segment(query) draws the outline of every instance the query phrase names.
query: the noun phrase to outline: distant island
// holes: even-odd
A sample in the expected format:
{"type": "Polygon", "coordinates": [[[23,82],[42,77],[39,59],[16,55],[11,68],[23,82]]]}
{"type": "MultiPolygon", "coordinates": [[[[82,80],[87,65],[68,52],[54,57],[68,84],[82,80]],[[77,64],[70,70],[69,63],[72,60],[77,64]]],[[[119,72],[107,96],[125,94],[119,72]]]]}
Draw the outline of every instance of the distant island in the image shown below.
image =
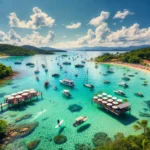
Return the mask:
{"type": "Polygon", "coordinates": [[[134,67],[142,69],[149,70],[150,72],[150,48],[141,48],[143,49],[133,50],[129,52],[121,53],[118,52],[115,54],[106,53],[101,56],[96,57],[94,60],[96,63],[109,63],[125,65],[129,67],[134,67]]]}
{"type": "Polygon", "coordinates": [[[51,51],[45,50],[38,48],[37,48],[33,46],[25,45],[27,46],[17,46],[5,44],[0,44],[0,56],[29,56],[37,54],[54,54],[54,50],[53,52],[51,51]]]}

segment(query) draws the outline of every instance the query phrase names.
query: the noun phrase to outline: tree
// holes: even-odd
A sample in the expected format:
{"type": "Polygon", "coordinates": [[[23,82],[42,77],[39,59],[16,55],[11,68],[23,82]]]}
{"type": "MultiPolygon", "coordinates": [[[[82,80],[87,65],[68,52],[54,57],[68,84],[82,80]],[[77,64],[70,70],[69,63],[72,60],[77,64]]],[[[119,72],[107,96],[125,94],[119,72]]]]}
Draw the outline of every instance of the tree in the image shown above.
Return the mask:
{"type": "Polygon", "coordinates": [[[133,127],[136,131],[139,130],[143,129],[144,131],[144,135],[146,132],[146,130],[148,125],[148,121],[146,120],[143,120],[135,122],[138,123],[133,126],[133,127]]]}
{"type": "Polygon", "coordinates": [[[4,134],[6,132],[7,126],[8,126],[6,121],[2,120],[0,120],[0,135],[4,134]]]}

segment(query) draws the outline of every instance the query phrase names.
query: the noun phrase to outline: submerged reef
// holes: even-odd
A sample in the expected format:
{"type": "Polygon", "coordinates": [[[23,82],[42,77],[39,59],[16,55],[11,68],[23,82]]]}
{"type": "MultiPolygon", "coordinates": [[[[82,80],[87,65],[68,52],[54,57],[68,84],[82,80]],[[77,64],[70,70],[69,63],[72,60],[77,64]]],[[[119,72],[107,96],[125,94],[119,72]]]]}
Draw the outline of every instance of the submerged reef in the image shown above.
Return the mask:
{"type": "Polygon", "coordinates": [[[82,107],[80,105],[74,104],[73,105],[69,105],[68,109],[72,112],[78,112],[82,110],[82,107]]]}
{"type": "Polygon", "coordinates": [[[81,144],[77,143],[79,144],[75,144],[75,150],[91,150],[92,149],[90,145],[91,144],[81,144]]]}
{"type": "Polygon", "coordinates": [[[16,119],[16,120],[14,121],[19,122],[25,119],[29,119],[32,115],[33,114],[29,114],[25,115],[16,119]]]}
{"type": "Polygon", "coordinates": [[[106,144],[107,143],[111,142],[111,140],[108,136],[107,133],[101,132],[99,132],[95,134],[93,139],[92,140],[94,145],[97,146],[102,146],[106,144]]]}
{"type": "Polygon", "coordinates": [[[40,139],[38,139],[33,141],[32,141],[27,144],[27,146],[28,150],[32,150],[36,148],[40,142],[40,139]]]}
{"type": "Polygon", "coordinates": [[[55,144],[62,144],[66,142],[67,142],[67,137],[66,136],[61,134],[62,135],[58,135],[53,138],[55,139],[53,139],[55,144]]]}

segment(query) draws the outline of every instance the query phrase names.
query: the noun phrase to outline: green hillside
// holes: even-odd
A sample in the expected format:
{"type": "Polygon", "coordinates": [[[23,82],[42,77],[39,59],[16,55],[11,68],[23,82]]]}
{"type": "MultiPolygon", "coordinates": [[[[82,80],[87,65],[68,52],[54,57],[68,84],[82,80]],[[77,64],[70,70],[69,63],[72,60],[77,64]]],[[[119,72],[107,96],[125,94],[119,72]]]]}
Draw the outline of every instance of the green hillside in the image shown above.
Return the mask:
{"type": "Polygon", "coordinates": [[[138,64],[143,63],[143,60],[150,60],[150,48],[141,48],[143,49],[134,50],[129,52],[123,53],[118,53],[114,54],[106,53],[104,55],[96,57],[95,60],[97,62],[109,62],[114,60],[115,59],[122,62],[131,63],[136,63],[138,64]]]}
{"type": "Polygon", "coordinates": [[[18,46],[16,46],[5,44],[0,44],[0,55],[4,55],[15,56],[28,56],[38,54],[53,54],[55,53],[44,50],[38,49],[32,49],[34,50],[26,48],[18,46]]]}

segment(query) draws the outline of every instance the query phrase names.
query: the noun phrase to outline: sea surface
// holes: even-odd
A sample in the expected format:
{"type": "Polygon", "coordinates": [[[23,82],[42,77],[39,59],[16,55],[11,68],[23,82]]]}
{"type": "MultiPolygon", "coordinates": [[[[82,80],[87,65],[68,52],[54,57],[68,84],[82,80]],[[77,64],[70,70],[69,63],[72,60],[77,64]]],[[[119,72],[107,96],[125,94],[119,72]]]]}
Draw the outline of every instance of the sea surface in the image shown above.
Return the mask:
{"type": "Polygon", "coordinates": [[[14,70],[19,72],[19,74],[11,80],[0,87],[0,103],[4,103],[4,95],[15,93],[27,89],[35,88],[37,90],[43,92],[43,98],[39,100],[32,105],[29,105],[20,110],[16,109],[6,111],[0,114],[0,117],[6,119],[9,123],[21,124],[25,123],[40,122],[37,128],[29,135],[24,138],[19,140],[27,143],[33,140],[42,139],[36,150],[57,150],[62,147],[65,150],[74,150],[74,145],[78,143],[89,143],[93,147],[92,140],[96,132],[105,132],[113,139],[114,134],[121,131],[126,136],[133,134],[138,134],[141,132],[135,132],[132,126],[133,126],[138,119],[145,119],[149,120],[150,114],[150,93],[150,76],[148,73],[134,69],[119,66],[111,65],[111,69],[115,70],[113,74],[103,75],[107,70],[108,65],[99,64],[97,69],[95,63],[87,60],[84,68],[75,68],[75,65],[86,59],[88,60],[104,53],[105,52],[68,52],[66,53],[57,53],[54,55],[38,55],[26,57],[12,57],[4,59],[0,59],[0,61],[6,65],[11,66],[14,70]],[[120,90],[124,91],[131,106],[131,112],[128,112],[125,116],[119,117],[98,108],[97,105],[92,103],[92,97],[97,93],[101,91],[121,99],[125,99],[114,94],[114,90],[120,90]],[[117,84],[121,82],[124,73],[127,74],[134,74],[134,77],[130,77],[131,81],[127,81],[129,88],[124,89],[117,84]],[[60,145],[56,145],[52,140],[57,134],[64,134],[67,138],[67,143],[60,145]],[[75,84],[75,88],[69,88],[60,84],[59,80],[66,78],[73,80],[75,84]],[[73,124],[78,116],[88,116],[88,119],[85,123],[78,127],[74,127],[73,124]],[[94,91],[82,86],[87,77],[87,68],[89,73],[88,76],[89,82],[95,86],[94,91]],[[26,66],[27,61],[28,62],[38,63],[40,73],[37,75],[33,74],[37,67],[37,65],[33,68],[26,66]],[[27,114],[32,114],[32,118],[16,123],[15,123],[15,119],[27,114]],[[68,107],[76,103],[81,109],[77,112],[71,112],[68,107]],[[70,99],[61,94],[63,89],[68,89],[72,95],[70,99]],[[65,61],[69,61],[72,65],[63,65],[63,70],[56,64],[58,63],[62,64],[65,61]],[[58,120],[64,120],[64,122],[60,128],[55,129],[58,120]],[[47,59],[48,72],[46,73],[41,64],[45,63],[47,59]],[[135,92],[142,92],[145,97],[141,98],[134,95],[135,92]],[[49,80],[50,84],[48,90],[44,86],[44,82],[49,80]],[[149,86],[144,86],[141,84],[145,81],[140,78],[145,78],[148,82],[149,86]],[[61,77],[52,77],[52,73],[59,73],[61,77]],[[14,61],[22,61],[22,65],[15,65],[14,61]],[[102,83],[107,79],[111,82],[109,85],[102,83]],[[52,86],[57,86],[59,90],[54,90],[52,86]],[[60,56],[67,53],[68,57],[62,57],[60,56]],[[36,76],[38,76],[40,80],[36,81],[36,76]],[[17,117],[11,117],[13,113],[17,117]],[[78,77],[74,76],[78,73],[78,77]],[[43,112],[39,116],[39,112],[43,112]],[[72,58],[76,59],[74,62],[72,58]]]}

